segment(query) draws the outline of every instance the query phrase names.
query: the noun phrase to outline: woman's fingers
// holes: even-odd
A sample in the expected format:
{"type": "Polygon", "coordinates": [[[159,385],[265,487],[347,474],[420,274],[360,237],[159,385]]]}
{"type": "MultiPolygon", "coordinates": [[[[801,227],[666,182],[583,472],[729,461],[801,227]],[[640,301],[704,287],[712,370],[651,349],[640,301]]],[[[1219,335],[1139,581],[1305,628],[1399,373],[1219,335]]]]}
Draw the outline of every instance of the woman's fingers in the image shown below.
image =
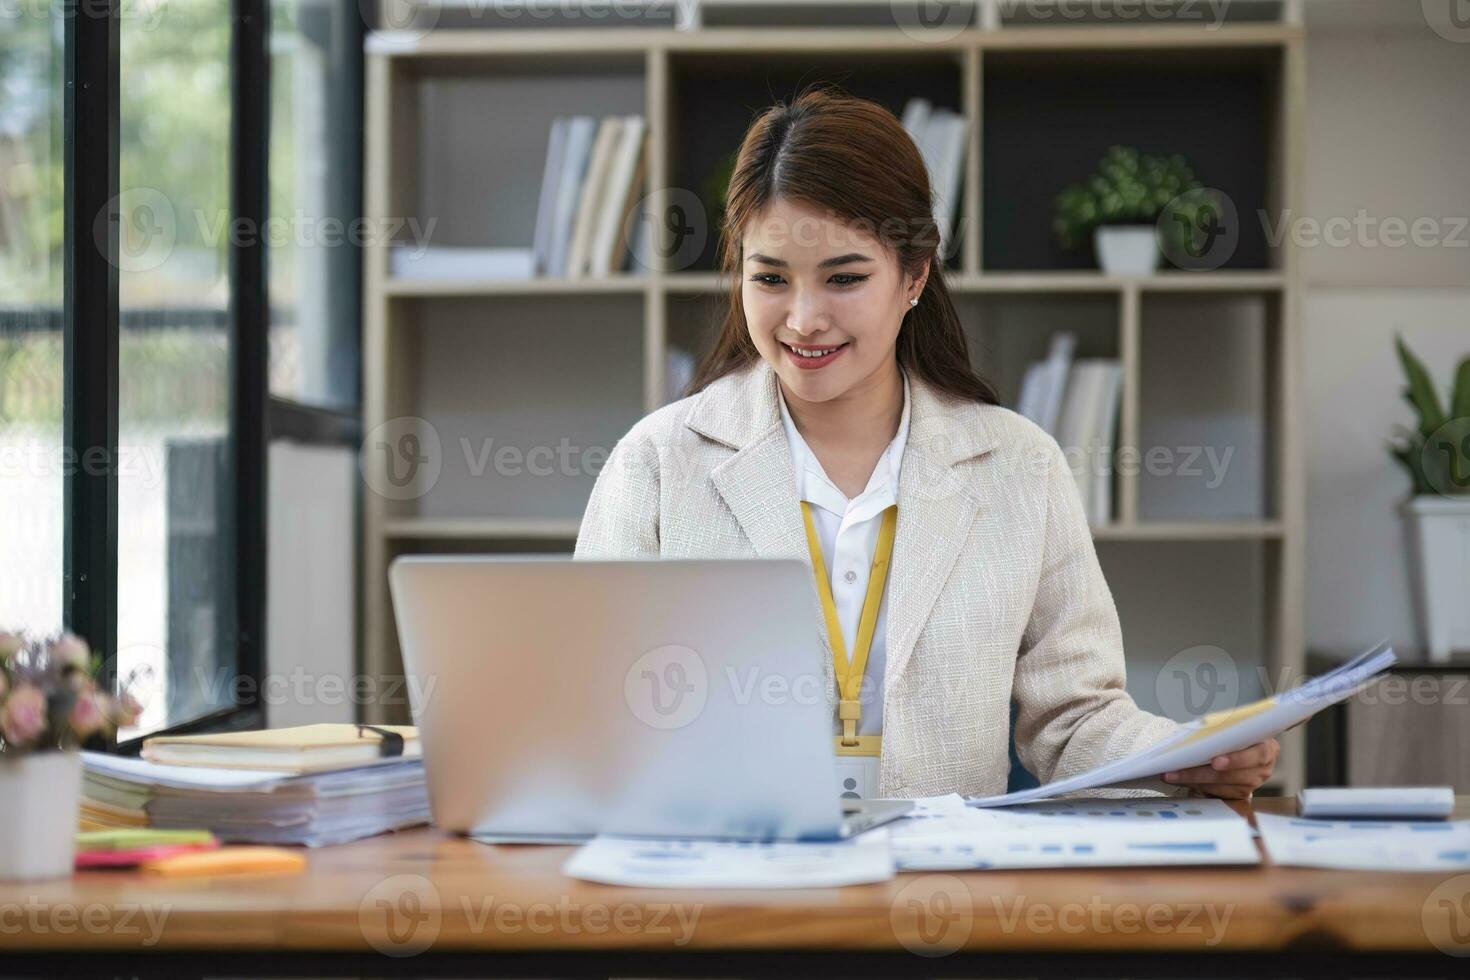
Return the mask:
{"type": "Polygon", "coordinates": [[[1164,775],[1165,782],[1182,785],[1215,785],[1247,784],[1258,786],[1263,785],[1272,773],[1273,767],[1268,765],[1232,770],[1218,771],[1208,766],[1195,767],[1164,775]]]}
{"type": "Polygon", "coordinates": [[[1274,764],[1279,753],[1279,743],[1274,739],[1268,739],[1239,751],[1215,757],[1210,764],[1211,768],[1222,771],[1244,769],[1274,764]]]}
{"type": "Polygon", "coordinates": [[[1182,784],[1200,783],[1221,784],[1234,783],[1243,784],[1259,778],[1262,783],[1270,776],[1279,755],[1280,747],[1278,742],[1272,738],[1238,751],[1215,757],[1209,764],[1164,774],[1165,781],[1182,784]]]}

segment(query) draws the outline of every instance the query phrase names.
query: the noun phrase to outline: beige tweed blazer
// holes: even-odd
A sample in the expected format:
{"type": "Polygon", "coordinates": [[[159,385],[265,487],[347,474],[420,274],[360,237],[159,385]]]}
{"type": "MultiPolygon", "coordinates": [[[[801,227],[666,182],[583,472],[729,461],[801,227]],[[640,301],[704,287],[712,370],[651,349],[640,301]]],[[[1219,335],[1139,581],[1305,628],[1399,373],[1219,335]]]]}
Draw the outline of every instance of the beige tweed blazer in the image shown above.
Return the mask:
{"type": "MultiPolygon", "coordinates": [[[[1173,730],[1175,723],[1140,710],[1127,693],[1119,617],[1099,564],[1073,477],[1058,445],[1045,431],[1007,408],[951,400],[910,374],[910,431],[900,470],[897,529],[890,571],[880,796],[905,798],[950,793],[991,795],[1007,789],[1010,702],[1018,703],[1016,738],[1020,758],[1043,782],[1084,771],[1147,745],[1173,730]]],[[[762,360],[642,419],[616,444],[596,482],[576,540],[576,558],[796,558],[810,564],[773,370],[762,360]]],[[[813,626],[820,637],[828,697],[836,698],[829,640],[811,576],[813,626]]]]}

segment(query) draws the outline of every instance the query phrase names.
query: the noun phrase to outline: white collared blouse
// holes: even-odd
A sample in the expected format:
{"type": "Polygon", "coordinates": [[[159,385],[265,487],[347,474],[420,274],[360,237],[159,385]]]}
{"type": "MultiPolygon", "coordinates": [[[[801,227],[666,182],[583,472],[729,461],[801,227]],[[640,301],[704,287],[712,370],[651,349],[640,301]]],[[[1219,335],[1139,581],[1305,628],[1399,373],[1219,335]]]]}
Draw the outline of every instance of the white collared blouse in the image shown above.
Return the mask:
{"type": "MultiPolygon", "coordinates": [[[[778,385],[781,416],[790,450],[798,498],[812,503],[812,519],[818,534],[847,653],[850,661],[869,582],[883,511],[896,504],[899,473],[909,427],[910,401],[908,378],[903,376],[903,407],[897,432],[876,464],[864,490],[851,500],[833,483],[795,425],[778,385]]],[[[861,713],[856,731],[862,735],[881,734],[883,677],[886,661],[888,589],[884,589],[860,693],[861,713]]],[[[834,714],[834,735],[842,730],[834,714]]]]}

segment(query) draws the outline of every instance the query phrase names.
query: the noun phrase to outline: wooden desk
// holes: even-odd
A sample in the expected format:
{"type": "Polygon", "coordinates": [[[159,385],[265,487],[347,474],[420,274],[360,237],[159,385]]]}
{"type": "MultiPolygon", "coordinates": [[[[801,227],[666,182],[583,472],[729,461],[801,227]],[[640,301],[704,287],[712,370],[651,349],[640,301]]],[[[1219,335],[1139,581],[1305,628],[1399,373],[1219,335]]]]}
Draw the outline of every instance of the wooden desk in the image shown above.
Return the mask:
{"type": "MultiPolygon", "coordinates": [[[[568,879],[558,871],[570,847],[486,846],[426,829],[310,852],[307,874],[249,879],[153,879],[131,872],[87,872],[56,882],[0,884],[0,973],[284,975],[740,975],[778,970],[787,975],[1285,975],[1464,975],[1470,962],[1442,953],[1426,931],[1427,909],[1454,891],[1463,939],[1456,952],[1470,956],[1470,875],[1342,872],[1269,867],[938,873],[902,873],[889,883],[837,889],[672,891],[605,886],[568,879]]],[[[1262,812],[1293,812],[1291,800],[1260,800],[1262,812]]],[[[1457,816],[1466,816],[1470,798],[1461,798],[1457,816]]]]}

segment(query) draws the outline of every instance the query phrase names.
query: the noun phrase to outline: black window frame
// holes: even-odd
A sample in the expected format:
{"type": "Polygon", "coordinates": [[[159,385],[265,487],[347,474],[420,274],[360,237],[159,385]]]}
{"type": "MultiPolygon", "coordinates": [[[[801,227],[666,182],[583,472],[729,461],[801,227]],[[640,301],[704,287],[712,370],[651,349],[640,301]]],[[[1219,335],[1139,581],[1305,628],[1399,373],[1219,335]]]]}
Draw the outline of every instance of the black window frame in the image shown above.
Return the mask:
{"type": "MultiPolygon", "coordinates": [[[[99,681],[108,690],[116,687],[118,580],[118,455],[120,314],[119,307],[120,13],[123,0],[64,0],[64,267],[63,272],[64,446],[80,464],[64,472],[63,622],[104,655],[99,681]]],[[[223,549],[234,567],[232,594],[220,597],[232,610],[235,683],[230,706],[148,734],[261,727],[268,722],[258,696],[266,672],[267,470],[269,440],[282,437],[309,444],[358,446],[362,426],[358,409],[322,409],[269,395],[269,302],[266,235],[232,235],[228,250],[229,455],[233,480],[225,487],[223,549]]],[[[269,216],[270,73],[270,0],[230,0],[230,220],[263,230],[269,216]]],[[[360,133],[362,86],[361,52],[365,26],[357,17],[353,94],[360,133]]],[[[125,754],[137,753],[143,739],[115,739],[99,747],[125,754]]],[[[359,153],[355,175],[360,211],[361,163],[359,153]]],[[[361,253],[354,262],[360,283],[361,253]]]]}

